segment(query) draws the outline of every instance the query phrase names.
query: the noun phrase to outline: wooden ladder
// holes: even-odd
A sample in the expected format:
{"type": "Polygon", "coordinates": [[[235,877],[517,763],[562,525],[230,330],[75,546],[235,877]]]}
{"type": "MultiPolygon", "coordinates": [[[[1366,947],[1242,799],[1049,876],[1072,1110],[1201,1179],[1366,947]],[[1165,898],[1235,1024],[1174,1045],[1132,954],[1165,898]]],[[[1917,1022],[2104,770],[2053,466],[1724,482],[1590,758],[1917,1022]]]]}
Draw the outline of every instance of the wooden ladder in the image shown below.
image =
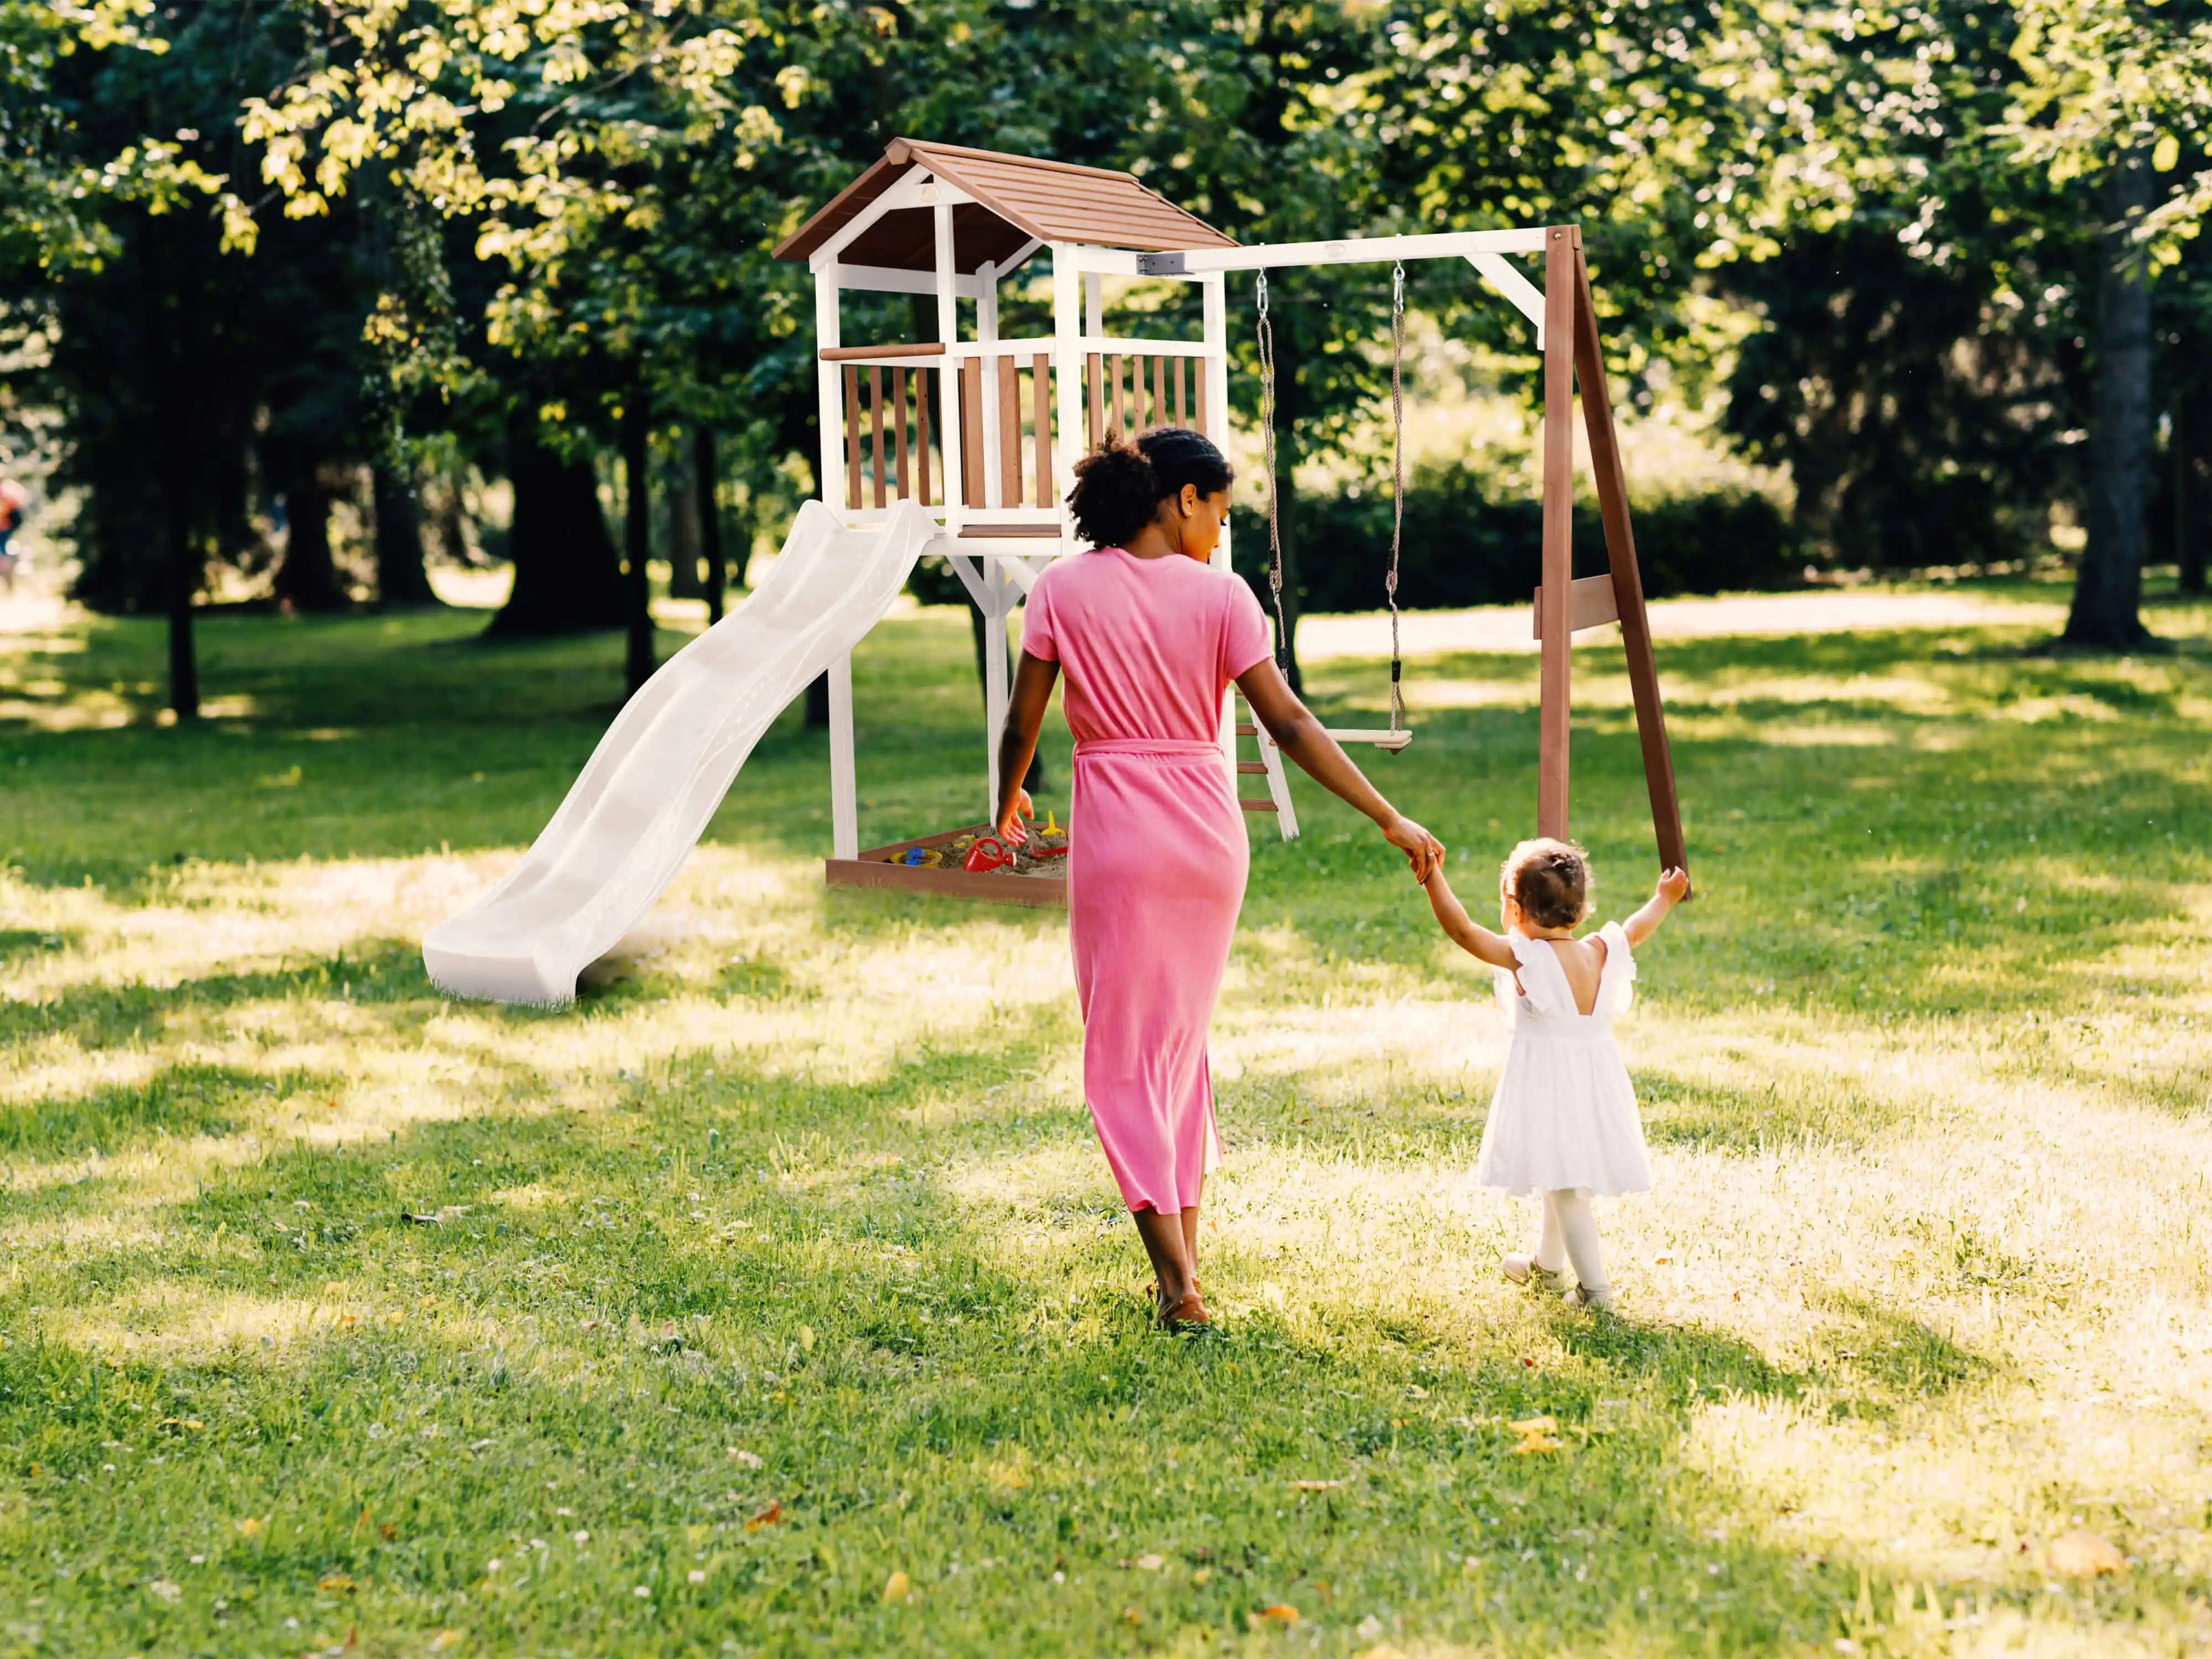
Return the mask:
{"type": "MultiPolygon", "coordinates": [[[[1235,735],[1241,744],[1235,766],[1237,775],[1263,775],[1267,781],[1267,797],[1239,796],[1239,805],[1244,811],[1275,814],[1282,839],[1294,839],[1300,833],[1279,749],[1255,718],[1249,717],[1249,707],[1233,726],[1235,735]],[[1249,762],[1242,757],[1241,740],[1252,739],[1259,758],[1249,762]]],[[[1233,710],[1237,694],[1231,692],[1233,710]]]]}

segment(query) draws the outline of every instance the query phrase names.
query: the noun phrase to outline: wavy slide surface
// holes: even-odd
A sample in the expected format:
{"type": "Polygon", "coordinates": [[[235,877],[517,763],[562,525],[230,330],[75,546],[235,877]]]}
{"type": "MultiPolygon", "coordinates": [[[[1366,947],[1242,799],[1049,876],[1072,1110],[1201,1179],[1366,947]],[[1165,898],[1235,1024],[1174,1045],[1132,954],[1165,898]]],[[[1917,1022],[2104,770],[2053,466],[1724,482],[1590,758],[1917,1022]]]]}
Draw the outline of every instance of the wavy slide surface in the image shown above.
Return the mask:
{"type": "Polygon", "coordinates": [[[422,954],[430,978],[448,994],[506,1002],[557,1005],[574,1000],[576,975],[639,922],[677,872],[762,733],[795,696],[866,635],[891,605],[938,526],[919,505],[902,501],[882,526],[848,530],[818,501],[803,505],[771,574],[738,609],[672,658],[618,714],[549,824],[514,871],[425,937],[422,954]]]}

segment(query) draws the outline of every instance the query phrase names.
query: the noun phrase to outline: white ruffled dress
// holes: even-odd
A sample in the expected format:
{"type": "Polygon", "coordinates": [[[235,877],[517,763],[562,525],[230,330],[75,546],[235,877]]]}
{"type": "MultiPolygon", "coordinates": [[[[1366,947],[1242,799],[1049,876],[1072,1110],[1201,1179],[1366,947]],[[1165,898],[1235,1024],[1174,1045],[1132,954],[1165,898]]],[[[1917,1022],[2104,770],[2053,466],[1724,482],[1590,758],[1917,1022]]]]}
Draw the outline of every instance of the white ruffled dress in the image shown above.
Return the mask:
{"type": "Polygon", "coordinates": [[[1607,951],[1592,1013],[1580,1014],[1566,975],[1551,945],[1514,932],[1507,936],[1520,965],[1518,975],[1498,969],[1496,994],[1513,1024],[1510,1050],[1490,1110],[1480,1147],[1477,1179],[1482,1186],[1516,1195],[1569,1188],[1596,1197],[1650,1191],[1652,1180],[1633,1086],[1612,1034],[1611,1024],[1632,1003],[1636,964],[1621,925],[1611,921],[1600,931],[1607,951]]]}

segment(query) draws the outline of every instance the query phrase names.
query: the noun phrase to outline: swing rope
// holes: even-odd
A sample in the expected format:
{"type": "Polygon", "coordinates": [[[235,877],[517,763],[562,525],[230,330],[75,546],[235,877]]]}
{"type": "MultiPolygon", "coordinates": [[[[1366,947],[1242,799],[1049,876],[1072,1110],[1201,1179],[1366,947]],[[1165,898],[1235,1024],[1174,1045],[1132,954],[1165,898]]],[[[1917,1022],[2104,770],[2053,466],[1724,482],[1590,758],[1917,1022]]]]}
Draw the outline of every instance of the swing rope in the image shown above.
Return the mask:
{"type": "Polygon", "coordinates": [[[1401,685],[1402,664],[1397,598],[1401,548],[1404,489],[1403,459],[1404,405],[1402,383],[1402,359],[1406,332],[1405,309],[1405,274],[1402,263],[1394,263],[1392,316],[1392,400],[1394,420],[1393,453],[1393,523],[1389,562],[1385,586],[1391,622],[1390,731],[1394,735],[1402,729],[1405,712],[1401,685]]]}
{"type": "MultiPolygon", "coordinates": [[[[1401,554],[1404,487],[1402,360],[1406,338],[1405,276],[1402,262],[1394,262],[1391,323],[1391,372],[1393,422],[1393,525],[1385,589],[1391,624],[1390,706],[1389,735],[1398,737],[1405,729],[1400,611],[1397,601],[1401,554]]],[[[1276,367],[1267,273],[1263,268],[1256,273],[1257,346],[1261,373],[1260,417],[1264,435],[1270,552],[1268,578],[1276,627],[1276,659],[1287,678],[1289,670],[1289,635],[1283,607],[1283,565],[1276,474],[1276,367]]]]}
{"type": "Polygon", "coordinates": [[[1283,564],[1276,481],[1275,391],[1275,361],[1267,273],[1263,268],[1256,274],[1257,343],[1261,369],[1261,398],[1260,417],[1264,434],[1270,551],[1269,586],[1276,624],[1276,661],[1287,679],[1290,668],[1290,642],[1282,605],[1283,564]]]}

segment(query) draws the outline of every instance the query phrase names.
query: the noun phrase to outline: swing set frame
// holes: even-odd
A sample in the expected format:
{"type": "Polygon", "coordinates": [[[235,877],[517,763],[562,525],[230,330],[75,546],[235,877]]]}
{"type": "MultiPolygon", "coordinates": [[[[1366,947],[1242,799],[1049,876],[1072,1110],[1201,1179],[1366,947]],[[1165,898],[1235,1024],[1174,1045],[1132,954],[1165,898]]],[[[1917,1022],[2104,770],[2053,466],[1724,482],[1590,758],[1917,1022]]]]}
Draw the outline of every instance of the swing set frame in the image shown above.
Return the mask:
{"type": "MultiPolygon", "coordinates": [[[[1620,627],[1661,867],[1688,868],[1677,791],[1618,438],[1605,377],[1600,336],[1579,225],[1519,230],[1378,238],[1139,255],[1136,267],[1144,274],[1181,275],[1442,258],[1465,258],[1536,325],[1544,378],[1541,546],[1541,580],[1534,595],[1534,635],[1540,646],[1537,833],[1565,840],[1570,836],[1571,647],[1574,634],[1617,621],[1620,627]],[[1573,482],[1572,409],[1578,387],[1609,565],[1604,574],[1573,579],[1571,550],[1573,482]],[[1537,252],[1544,256],[1544,285],[1539,291],[1504,255],[1537,252]]],[[[1336,737],[1402,747],[1395,719],[1390,732],[1332,732],[1336,737]]]]}
{"type": "MultiPolygon", "coordinates": [[[[1564,838],[1569,832],[1571,647],[1574,633],[1616,620],[1621,625],[1661,865],[1687,867],[1671,758],[1579,228],[1571,225],[1243,246],[1123,173],[904,138],[778,246],[776,257],[807,262],[815,286],[823,504],[850,531],[879,526],[906,503],[917,503],[943,526],[926,550],[945,556],[986,617],[985,799],[996,801],[997,737],[1008,700],[1006,621],[1051,560],[1084,549],[1064,497],[1076,463],[1104,434],[1171,422],[1225,436],[1229,422],[1226,286],[1229,273],[1361,263],[1464,258],[1534,326],[1545,374],[1541,584],[1534,607],[1541,653],[1538,830],[1564,838]],[[1188,283],[1201,294],[1202,328],[1196,340],[1109,331],[1101,282],[1105,277],[1163,277],[1188,283]],[[1571,404],[1579,380],[1610,566],[1607,575],[1571,580],[1571,404]],[[933,298],[936,338],[848,345],[842,334],[840,299],[852,291],[933,298]],[[1052,332],[1036,339],[1006,339],[998,329],[1000,286],[1038,252],[1051,258],[1052,332]],[[1540,290],[1510,257],[1537,254],[1546,261],[1540,290]]],[[[831,883],[943,889],[945,872],[896,863],[916,842],[860,850],[849,651],[830,667],[831,883]]],[[[1256,722],[1238,722],[1231,694],[1219,713],[1224,767],[1233,791],[1239,774],[1266,774],[1267,797],[1242,799],[1245,811],[1274,814],[1285,839],[1298,833],[1282,758],[1256,722]],[[1259,762],[1237,758],[1243,738],[1258,743],[1259,762]]],[[[976,878],[972,896],[1030,903],[1060,902],[1051,881],[976,878]]],[[[1396,709],[1395,649],[1392,729],[1332,732],[1395,751],[1411,739],[1396,709]]],[[[1230,568],[1225,528],[1214,562],[1230,568]]]]}

